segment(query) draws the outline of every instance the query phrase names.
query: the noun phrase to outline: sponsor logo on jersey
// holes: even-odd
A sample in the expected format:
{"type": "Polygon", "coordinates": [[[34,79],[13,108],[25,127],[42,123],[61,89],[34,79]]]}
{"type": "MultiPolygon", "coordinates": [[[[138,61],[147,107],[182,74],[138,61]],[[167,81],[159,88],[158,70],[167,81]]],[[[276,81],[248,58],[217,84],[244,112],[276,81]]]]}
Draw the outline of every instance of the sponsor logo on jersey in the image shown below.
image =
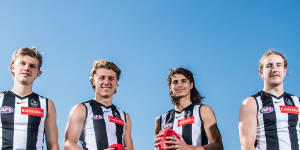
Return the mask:
{"type": "Polygon", "coordinates": [[[165,124],[163,128],[165,129],[168,128],[172,128],[173,124],[172,123],[169,123],[165,124]]]}
{"type": "Polygon", "coordinates": [[[274,111],[274,108],[270,106],[265,106],[267,107],[263,107],[260,111],[260,113],[261,113],[265,114],[270,113],[274,111]]]}
{"type": "Polygon", "coordinates": [[[103,119],[103,115],[93,115],[92,119],[95,120],[103,119]]]}
{"type": "Polygon", "coordinates": [[[192,117],[189,117],[182,119],[178,121],[178,127],[189,124],[194,124],[194,116],[190,116],[192,117]]]}
{"type": "Polygon", "coordinates": [[[2,108],[1,106],[0,113],[7,114],[5,113],[10,113],[14,112],[14,108],[13,108],[9,106],[3,106],[2,108]]]}
{"type": "Polygon", "coordinates": [[[298,116],[299,112],[299,108],[295,106],[280,106],[280,109],[281,113],[284,113],[297,114],[298,116]]]}
{"type": "Polygon", "coordinates": [[[35,116],[43,118],[44,114],[44,110],[40,108],[32,107],[21,107],[21,114],[24,115],[28,115],[35,116]]]}
{"type": "Polygon", "coordinates": [[[122,125],[123,127],[125,124],[125,122],[121,119],[117,117],[111,116],[108,117],[108,118],[110,122],[122,125]]]}

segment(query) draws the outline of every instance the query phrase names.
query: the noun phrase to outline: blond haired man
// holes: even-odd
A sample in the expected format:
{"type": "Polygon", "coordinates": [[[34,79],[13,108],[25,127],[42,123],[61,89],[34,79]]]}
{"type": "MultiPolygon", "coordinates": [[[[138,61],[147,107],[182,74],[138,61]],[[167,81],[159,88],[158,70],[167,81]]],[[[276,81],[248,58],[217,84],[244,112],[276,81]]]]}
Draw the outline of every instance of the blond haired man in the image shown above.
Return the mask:
{"type": "Polygon", "coordinates": [[[0,149],[34,149],[39,150],[43,149],[44,132],[46,136],[47,149],[55,150],[59,150],[58,139],[58,132],[56,122],[56,112],[54,104],[52,101],[37,94],[32,91],[33,84],[36,78],[40,76],[42,72],[40,68],[42,65],[42,55],[34,48],[21,48],[15,51],[10,65],[10,69],[14,82],[13,88],[11,90],[0,93],[0,114],[1,118],[0,125],[0,149]]]}
{"type": "Polygon", "coordinates": [[[264,83],[263,90],[252,96],[247,98],[243,103],[240,110],[239,127],[241,150],[299,150],[300,139],[299,106],[299,98],[284,91],[283,83],[287,70],[287,62],[284,56],[280,53],[273,50],[269,50],[261,57],[259,65],[259,73],[264,83]]]}
{"type": "Polygon", "coordinates": [[[77,105],[71,110],[65,134],[64,148],[67,150],[71,150],[82,149],[77,144],[78,141],[80,141],[83,149],[98,150],[113,150],[110,146],[114,144],[119,144],[124,146],[128,150],[133,150],[133,144],[131,136],[131,121],[129,115],[112,104],[113,96],[116,92],[121,71],[113,62],[105,60],[98,60],[100,61],[95,61],[91,72],[90,79],[91,85],[95,92],[95,96],[93,99],[77,105]]]}

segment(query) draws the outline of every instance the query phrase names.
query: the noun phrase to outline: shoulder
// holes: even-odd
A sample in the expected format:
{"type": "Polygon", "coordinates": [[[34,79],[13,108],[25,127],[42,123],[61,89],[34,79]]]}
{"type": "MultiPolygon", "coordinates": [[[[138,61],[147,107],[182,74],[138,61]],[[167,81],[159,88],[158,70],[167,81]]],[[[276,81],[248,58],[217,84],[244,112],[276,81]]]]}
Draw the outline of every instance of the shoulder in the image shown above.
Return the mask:
{"type": "Polygon", "coordinates": [[[203,119],[207,117],[210,117],[215,116],[213,111],[211,107],[207,105],[203,104],[201,104],[200,107],[200,112],[201,116],[203,119]]]}
{"type": "Polygon", "coordinates": [[[242,107],[249,106],[255,106],[256,108],[257,103],[256,105],[256,101],[255,97],[251,96],[249,97],[247,97],[247,98],[243,100],[242,105],[242,107]]]}

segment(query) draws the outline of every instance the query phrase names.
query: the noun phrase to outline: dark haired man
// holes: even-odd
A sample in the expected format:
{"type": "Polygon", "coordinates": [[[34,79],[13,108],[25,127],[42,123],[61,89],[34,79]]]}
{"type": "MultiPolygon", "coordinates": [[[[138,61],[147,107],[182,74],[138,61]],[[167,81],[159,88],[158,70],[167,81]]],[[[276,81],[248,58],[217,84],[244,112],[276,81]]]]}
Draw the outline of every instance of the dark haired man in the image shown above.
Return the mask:
{"type": "Polygon", "coordinates": [[[112,104],[113,96],[116,92],[121,71],[113,62],[104,60],[98,60],[100,61],[95,61],[90,75],[90,80],[92,87],[95,91],[95,95],[94,99],[85,102],[77,105],[72,109],[69,118],[65,134],[64,149],[67,150],[82,150],[77,144],[78,140],[81,142],[83,149],[96,150],[115,150],[109,147],[115,144],[119,144],[124,146],[126,150],[133,150],[133,144],[131,136],[131,121],[129,115],[112,104]]]}
{"type": "Polygon", "coordinates": [[[239,126],[240,142],[242,150],[300,150],[300,134],[299,109],[300,105],[298,97],[287,93],[284,90],[283,83],[287,70],[287,61],[284,56],[280,53],[271,49],[264,53],[259,62],[259,73],[264,83],[263,90],[254,95],[245,99],[240,109],[239,126]]]}
{"type": "Polygon", "coordinates": [[[22,149],[39,150],[43,149],[44,132],[45,133],[47,145],[47,149],[52,150],[59,150],[58,139],[58,132],[56,122],[56,112],[54,104],[52,101],[37,94],[32,91],[33,84],[36,78],[40,76],[42,72],[40,68],[42,64],[42,55],[34,48],[26,48],[21,48],[15,51],[10,65],[10,69],[14,82],[13,88],[9,91],[0,93],[0,139],[0,149],[16,149],[20,150],[22,149]]]}
{"type": "Polygon", "coordinates": [[[187,150],[222,150],[223,148],[221,135],[218,128],[215,116],[212,110],[209,106],[201,104],[202,97],[195,87],[194,78],[192,72],[184,68],[176,68],[172,69],[167,79],[169,85],[170,95],[174,108],[156,118],[155,125],[155,134],[154,145],[156,150],[160,144],[162,144],[161,147],[166,149],[187,150]],[[160,142],[162,133],[161,131],[168,128],[173,129],[180,136],[180,140],[174,137],[168,137],[169,141],[165,141],[165,144],[160,142]]]}

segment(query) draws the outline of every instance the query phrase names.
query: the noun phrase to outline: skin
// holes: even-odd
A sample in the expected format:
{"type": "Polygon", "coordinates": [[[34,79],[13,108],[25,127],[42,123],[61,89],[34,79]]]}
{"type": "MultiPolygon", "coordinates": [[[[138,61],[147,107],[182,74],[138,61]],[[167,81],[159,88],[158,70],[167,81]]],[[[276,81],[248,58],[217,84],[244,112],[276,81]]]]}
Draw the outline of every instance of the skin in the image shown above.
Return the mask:
{"type": "MultiPolygon", "coordinates": [[[[93,77],[93,83],[95,86],[95,96],[94,100],[106,106],[111,106],[112,104],[113,95],[115,92],[118,85],[118,82],[117,77],[115,72],[111,70],[102,68],[97,68],[96,73],[93,77]]],[[[65,133],[64,148],[66,150],[81,150],[82,148],[77,145],[78,140],[79,140],[85,119],[86,114],[86,110],[83,104],[78,104],[71,110],[65,133]]],[[[127,121],[125,127],[124,135],[124,139],[125,149],[128,150],[133,150],[133,144],[131,136],[131,120],[128,114],[126,114],[126,119],[127,121]]],[[[112,149],[108,148],[104,150],[114,150],[112,149]]]]}
{"type": "MultiPolygon", "coordinates": [[[[165,144],[172,144],[169,146],[165,147],[166,149],[187,150],[222,150],[223,148],[221,135],[218,129],[215,116],[212,110],[209,106],[205,105],[202,105],[200,111],[203,121],[204,128],[205,132],[206,133],[210,144],[199,146],[188,145],[184,140],[180,134],[180,139],[178,139],[171,137],[167,137],[172,141],[166,141],[165,144]]],[[[178,74],[174,74],[176,75],[172,76],[172,81],[169,87],[172,94],[171,96],[175,96],[175,97],[179,98],[179,104],[174,106],[176,111],[177,111],[181,112],[184,108],[188,106],[192,103],[190,99],[190,91],[193,87],[193,83],[188,80],[184,75],[178,74]]],[[[159,116],[155,122],[155,135],[154,143],[155,149],[158,150],[158,146],[160,145],[160,140],[161,140],[160,136],[162,135],[162,132],[159,120],[159,116]]]]}
{"type": "MultiPolygon", "coordinates": [[[[14,63],[10,67],[11,71],[14,73],[13,77],[14,81],[14,85],[11,91],[18,95],[22,97],[29,95],[33,93],[32,89],[35,79],[39,77],[42,73],[38,67],[39,63],[37,59],[29,56],[21,56],[17,57],[14,63]]],[[[54,103],[50,100],[48,102],[48,112],[47,117],[45,121],[45,133],[46,137],[47,149],[54,150],[59,150],[58,139],[58,131],[56,121],[56,111],[54,103]]]]}
{"type": "MultiPolygon", "coordinates": [[[[274,95],[278,97],[282,95],[284,93],[283,82],[284,79],[286,75],[287,68],[284,67],[284,61],[282,57],[278,55],[269,55],[264,59],[263,64],[263,68],[259,70],[260,76],[264,82],[264,86],[263,91],[274,95]]],[[[257,121],[257,108],[255,100],[253,97],[248,97],[248,98],[244,100],[240,109],[239,125],[239,129],[241,149],[244,150],[255,150],[254,144],[255,144],[256,137],[257,121]]]]}

